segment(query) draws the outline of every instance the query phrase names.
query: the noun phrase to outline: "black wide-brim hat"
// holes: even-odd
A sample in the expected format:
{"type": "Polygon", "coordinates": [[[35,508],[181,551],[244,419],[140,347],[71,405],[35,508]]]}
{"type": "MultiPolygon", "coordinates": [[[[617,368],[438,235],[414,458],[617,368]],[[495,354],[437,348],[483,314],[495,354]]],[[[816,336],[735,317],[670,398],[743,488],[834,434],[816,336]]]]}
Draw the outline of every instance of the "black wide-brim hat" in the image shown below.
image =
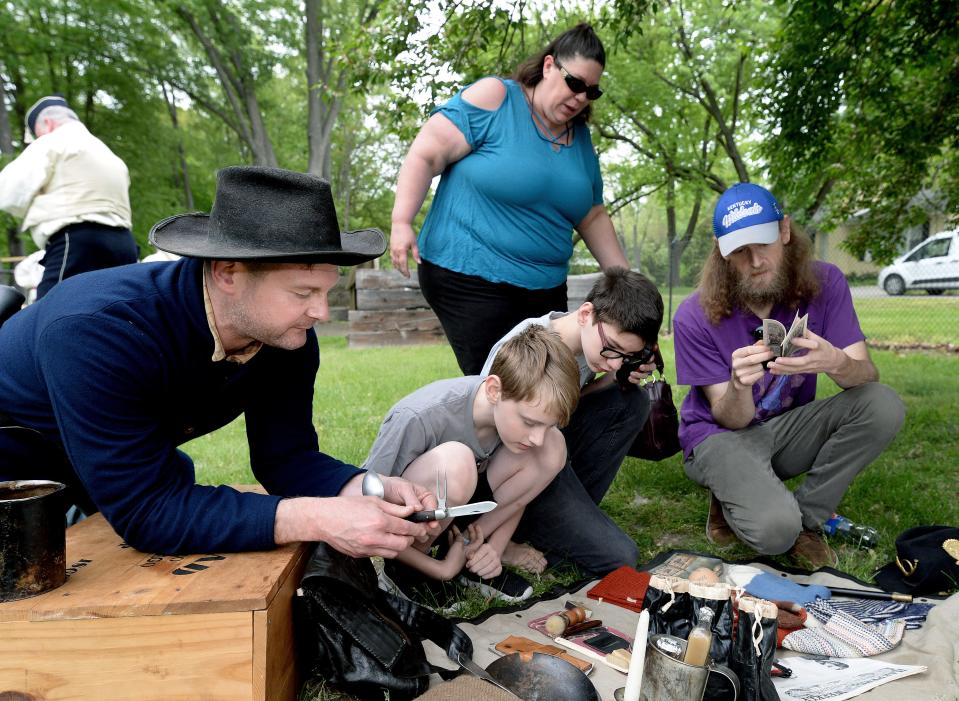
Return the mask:
{"type": "Polygon", "coordinates": [[[327,263],[339,265],[353,265],[377,258],[386,251],[385,235],[378,228],[340,232],[329,182],[312,175],[275,168],[255,166],[233,166],[218,170],[215,200],[210,214],[194,213],[177,215],[158,222],[149,232],[149,242],[160,250],[194,258],[228,260],[257,260],[299,263],[327,263]]]}
{"type": "Polygon", "coordinates": [[[897,559],[876,572],[874,579],[884,590],[919,595],[934,595],[953,590],[959,587],[959,528],[938,525],[914,527],[903,532],[896,539],[897,559]]]}

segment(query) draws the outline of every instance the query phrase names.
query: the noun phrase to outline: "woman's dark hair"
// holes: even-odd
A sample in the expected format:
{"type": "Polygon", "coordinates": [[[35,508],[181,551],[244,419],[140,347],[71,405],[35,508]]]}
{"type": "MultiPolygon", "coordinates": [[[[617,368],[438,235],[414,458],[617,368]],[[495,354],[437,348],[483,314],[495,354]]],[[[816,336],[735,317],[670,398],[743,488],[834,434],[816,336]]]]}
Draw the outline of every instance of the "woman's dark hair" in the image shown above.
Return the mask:
{"type": "MultiPolygon", "coordinates": [[[[511,78],[524,87],[534,88],[543,78],[543,63],[546,56],[550,55],[559,60],[579,58],[596,61],[601,67],[605,68],[606,59],[605,50],[601,41],[589,23],[580,23],[556,37],[541,51],[520,63],[516,68],[511,78]]],[[[587,103],[583,110],[573,119],[575,123],[587,123],[591,110],[591,104],[587,103]]]]}

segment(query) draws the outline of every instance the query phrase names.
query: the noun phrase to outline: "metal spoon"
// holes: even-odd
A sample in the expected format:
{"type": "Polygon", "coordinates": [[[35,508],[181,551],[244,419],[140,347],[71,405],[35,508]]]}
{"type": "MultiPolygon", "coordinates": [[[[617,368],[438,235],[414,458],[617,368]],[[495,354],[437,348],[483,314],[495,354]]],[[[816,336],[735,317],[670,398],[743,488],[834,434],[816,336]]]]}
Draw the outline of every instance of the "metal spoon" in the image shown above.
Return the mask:
{"type": "Polygon", "coordinates": [[[381,499],[384,498],[385,492],[384,486],[378,474],[368,469],[363,478],[361,485],[361,493],[365,496],[373,496],[381,499]]]}

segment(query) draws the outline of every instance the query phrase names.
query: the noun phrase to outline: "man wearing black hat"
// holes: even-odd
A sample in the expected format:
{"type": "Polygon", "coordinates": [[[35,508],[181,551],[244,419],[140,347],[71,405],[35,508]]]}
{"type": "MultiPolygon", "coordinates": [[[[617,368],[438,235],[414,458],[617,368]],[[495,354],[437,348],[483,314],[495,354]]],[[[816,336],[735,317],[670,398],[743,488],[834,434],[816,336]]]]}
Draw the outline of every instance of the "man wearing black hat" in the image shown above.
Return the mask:
{"type": "Polygon", "coordinates": [[[67,483],[74,501],[88,511],[99,509],[126,542],[141,550],[162,553],[260,550],[291,541],[323,541],[348,554],[392,556],[426,535],[427,526],[402,519],[415,510],[435,508],[435,496],[401,478],[385,479],[386,500],[360,496],[361,471],[320,452],[312,420],[313,387],[320,357],[313,323],[327,318],[327,291],[337,282],[337,265],[352,265],[378,257],[386,248],[384,234],[372,229],[340,233],[328,183],[311,176],[272,168],[230,167],[219,172],[212,214],[186,214],[160,221],[150,233],[151,244],[184,257],[178,261],[103,270],[66,280],[41,301],[12,316],[0,329],[0,480],[52,479],[67,483]],[[194,464],[177,446],[227,423],[244,414],[252,471],[269,495],[195,484],[194,464]]]}
{"type": "Polygon", "coordinates": [[[37,290],[37,298],[43,297],[60,280],[83,272],[137,262],[137,248],[131,233],[131,213],[128,193],[129,177],[126,165],[103,142],[88,131],[62,96],[43,97],[27,111],[24,142],[29,144],[21,155],[0,172],[0,209],[22,219],[22,230],[30,230],[38,248],[45,251],[43,260],[44,274],[37,290]]]}

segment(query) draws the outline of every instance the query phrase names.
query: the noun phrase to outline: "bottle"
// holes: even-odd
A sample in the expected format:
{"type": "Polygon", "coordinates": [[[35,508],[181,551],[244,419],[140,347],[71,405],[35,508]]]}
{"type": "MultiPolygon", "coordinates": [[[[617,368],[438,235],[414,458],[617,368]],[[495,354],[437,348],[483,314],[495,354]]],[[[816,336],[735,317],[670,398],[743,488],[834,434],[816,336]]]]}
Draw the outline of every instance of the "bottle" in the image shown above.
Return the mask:
{"type": "Polygon", "coordinates": [[[699,610],[699,620],[697,624],[689,633],[683,662],[693,665],[701,666],[705,665],[709,654],[712,636],[711,625],[715,612],[711,609],[704,606],[699,610]]]}
{"type": "Polygon", "coordinates": [[[876,548],[879,542],[879,535],[875,528],[861,524],[857,524],[842,516],[835,514],[822,525],[822,532],[827,536],[840,539],[864,549],[876,548]]]}

